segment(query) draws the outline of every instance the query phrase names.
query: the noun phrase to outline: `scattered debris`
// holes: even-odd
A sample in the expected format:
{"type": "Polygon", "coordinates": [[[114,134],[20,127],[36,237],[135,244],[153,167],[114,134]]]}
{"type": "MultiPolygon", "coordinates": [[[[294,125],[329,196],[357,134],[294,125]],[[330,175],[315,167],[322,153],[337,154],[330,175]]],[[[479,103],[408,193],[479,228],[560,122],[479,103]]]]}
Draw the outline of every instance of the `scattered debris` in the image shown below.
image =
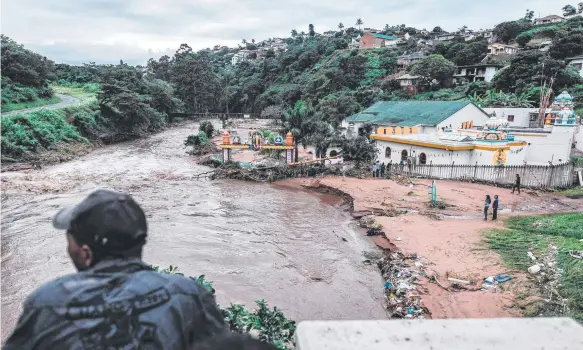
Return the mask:
{"type": "Polygon", "coordinates": [[[449,277],[448,280],[449,281],[453,283],[454,284],[470,285],[470,281],[458,279],[449,277]]]}
{"type": "Polygon", "coordinates": [[[583,259],[583,250],[576,251],[572,250],[570,252],[569,250],[569,255],[574,258],[579,259],[583,259]]]}
{"type": "Polygon", "coordinates": [[[385,296],[387,303],[386,307],[390,314],[390,318],[416,318],[421,319],[431,315],[429,311],[423,306],[419,291],[417,289],[417,284],[421,275],[412,265],[419,261],[417,255],[405,255],[399,252],[394,252],[387,255],[378,261],[377,264],[385,281],[385,296]]]}
{"type": "Polygon", "coordinates": [[[536,264],[528,268],[528,272],[531,274],[538,274],[541,270],[541,266],[536,264]]]}

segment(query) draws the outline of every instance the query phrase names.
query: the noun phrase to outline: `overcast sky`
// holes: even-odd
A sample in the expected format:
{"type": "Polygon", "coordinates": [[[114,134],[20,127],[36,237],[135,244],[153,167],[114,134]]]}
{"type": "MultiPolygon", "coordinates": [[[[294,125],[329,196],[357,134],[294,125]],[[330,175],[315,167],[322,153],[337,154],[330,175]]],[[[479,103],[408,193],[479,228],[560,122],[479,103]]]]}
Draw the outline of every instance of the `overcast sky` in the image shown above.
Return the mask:
{"type": "Polygon", "coordinates": [[[243,39],[259,41],[271,37],[289,36],[291,29],[308,31],[308,24],[313,23],[317,33],[336,28],[338,23],[343,22],[346,27],[353,26],[358,16],[363,19],[365,27],[381,28],[385,25],[405,24],[430,30],[437,25],[450,32],[466,24],[470,29],[490,28],[499,22],[516,19],[523,16],[527,8],[535,11],[537,17],[560,13],[564,3],[550,0],[367,0],[137,0],[2,0],[1,17],[1,29],[2,33],[59,63],[79,64],[84,62],[115,63],[121,59],[130,64],[144,64],[151,57],[157,58],[166,53],[172,55],[181,43],[187,43],[194,49],[212,47],[217,44],[234,46],[243,39]]]}

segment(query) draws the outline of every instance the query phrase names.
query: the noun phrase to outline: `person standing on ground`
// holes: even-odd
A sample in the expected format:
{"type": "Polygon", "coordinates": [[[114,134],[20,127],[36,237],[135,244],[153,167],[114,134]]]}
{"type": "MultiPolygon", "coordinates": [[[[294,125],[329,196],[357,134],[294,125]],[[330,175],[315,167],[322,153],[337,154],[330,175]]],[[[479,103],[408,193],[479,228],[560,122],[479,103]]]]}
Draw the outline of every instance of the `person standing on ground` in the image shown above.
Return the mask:
{"type": "Polygon", "coordinates": [[[492,204],[492,220],[497,220],[497,214],[499,202],[498,195],[495,195],[494,198],[494,200],[492,204]]]}
{"type": "Polygon", "coordinates": [[[521,180],[519,174],[516,174],[516,179],[514,184],[512,188],[512,193],[514,193],[515,189],[519,192],[517,193],[520,194],[520,184],[521,180]]]}
{"type": "Polygon", "coordinates": [[[379,160],[377,160],[376,163],[376,177],[379,178],[380,176],[381,166],[379,160]]]}
{"type": "Polygon", "coordinates": [[[194,281],[179,275],[158,273],[141,260],[143,246],[146,242],[147,228],[146,216],[138,204],[127,194],[102,189],[94,192],[77,205],[62,209],[53,217],[53,226],[58,229],[65,230],[68,243],[67,251],[78,273],[68,275],[46,284],[35,291],[26,299],[23,310],[15,329],[5,345],[4,350],[23,349],[190,349],[193,345],[215,336],[219,336],[229,331],[211,293],[194,281]]]}
{"type": "Polygon", "coordinates": [[[384,162],[383,162],[380,167],[380,177],[383,178],[384,178],[386,165],[385,164],[384,162]]]}
{"type": "Polygon", "coordinates": [[[375,177],[376,177],[377,165],[377,163],[375,162],[373,163],[372,172],[372,176],[375,177]]]}
{"type": "Polygon", "coordinates": [[[485,222],[487,220],[488,210],[491,203],[491,200],[490,195],[486,195],[486,197],[484,203],[484,218],[485,222]]]}

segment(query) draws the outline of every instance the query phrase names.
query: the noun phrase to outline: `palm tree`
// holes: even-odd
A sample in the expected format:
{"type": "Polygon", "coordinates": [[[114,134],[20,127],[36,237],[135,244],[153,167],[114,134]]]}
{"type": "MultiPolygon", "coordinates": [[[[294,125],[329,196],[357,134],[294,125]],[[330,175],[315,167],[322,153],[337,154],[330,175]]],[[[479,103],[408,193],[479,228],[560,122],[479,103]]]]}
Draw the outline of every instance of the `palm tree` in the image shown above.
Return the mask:
{"type": "Polygon", "coordinates": [[[246,39],[242,39],[242,43],[245,44],[247,44],[247,40],[246,39]]]}
{"type": "Polygon", "coordinates": [[[358,27],[360,31],[363,24],[363,20],[360,18],[358,18],[356,22],[357,27],[358,25],[358,27]]]}
{"type": "Polygon", "coordinates": [[[255,43],[255,39],[252,39],[251,42],[254,43],[255,43]]]}
{"type": "Polygon", "coordinates": [[[293,108],[287,108],[281,115],[282,128],[281,133],[285,134],[290,131],[293,134],[295,142],[295,162],[299,160],[298,153],[298,145],[301,144],[305,149],[309,137],[312,133],[314,129],[314,124],[316,120],[315,114],[315,110],[312,106],[301,101],[298,101],[293,108]]]}
{"type": "Polygon", "coordinates": [[[343,23],[341,21],[338,25],[338,29],[342,31],[344,27],[343,23]]]}
{"type": "Polygon", "coordinates": [[[300,34],[301,38],[304,38],[306,34],[305,31],[301,31],[300,34]]]}
{"type": "Polygon", "coordinates": [[[341,139],[338,133],[331,124],[320,120],[315,120],[313,124],[313,130],[310,136],[307,138],[310,145],[314,146],[316,154],[316,158],[322,158],[326,157],[327,151],[331,145],[336,143],[340,143],[341,139]]]}
{"type": "Polygon", "coordinates": [[[293,38],[294,38],[298,36],[298,34],[297,30],[293,29],[291,32],[292,39],[293,38]]]}

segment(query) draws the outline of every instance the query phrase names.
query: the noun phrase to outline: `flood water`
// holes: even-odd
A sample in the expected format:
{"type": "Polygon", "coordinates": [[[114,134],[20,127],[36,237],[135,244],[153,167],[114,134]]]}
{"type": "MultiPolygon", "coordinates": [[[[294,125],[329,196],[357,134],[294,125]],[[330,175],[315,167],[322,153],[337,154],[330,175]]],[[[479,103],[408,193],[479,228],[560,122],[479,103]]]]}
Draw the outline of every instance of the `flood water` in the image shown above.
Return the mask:
{"type": "Polygon", "coordinates": [[[205,274],[217,291],[217,299],[220,305],[238,301],[252,307],[254,300],[264,299],[271,305],[280,307],[288,315],[296,320],[319,319],[386,319],[382,304],[382,289],[381,278],[375,267],[363,264],[362,251],[375,249],[369,241],[361,235],[348,215],[334,205],[339,202],[334,198],[282,186],[231,181],[208,181],[194,180],[193,175],[210,170],[195,163],[182,146],[185,138],[197,129],[193,123],[167,130],[144,140],[104,147],[76,160],[33,171],[2,174],[1,270],[2,342],[11,333],[25,297],[43,283],[74,271],[66,252],[65,234],[51,227],[51,217],[60,207],[77,202],[98,186],[130,193],[143,207],[149,219],[149,236],[144,255],[145,262],[163,266],[174,265],[187,275],[205,274]]]}

